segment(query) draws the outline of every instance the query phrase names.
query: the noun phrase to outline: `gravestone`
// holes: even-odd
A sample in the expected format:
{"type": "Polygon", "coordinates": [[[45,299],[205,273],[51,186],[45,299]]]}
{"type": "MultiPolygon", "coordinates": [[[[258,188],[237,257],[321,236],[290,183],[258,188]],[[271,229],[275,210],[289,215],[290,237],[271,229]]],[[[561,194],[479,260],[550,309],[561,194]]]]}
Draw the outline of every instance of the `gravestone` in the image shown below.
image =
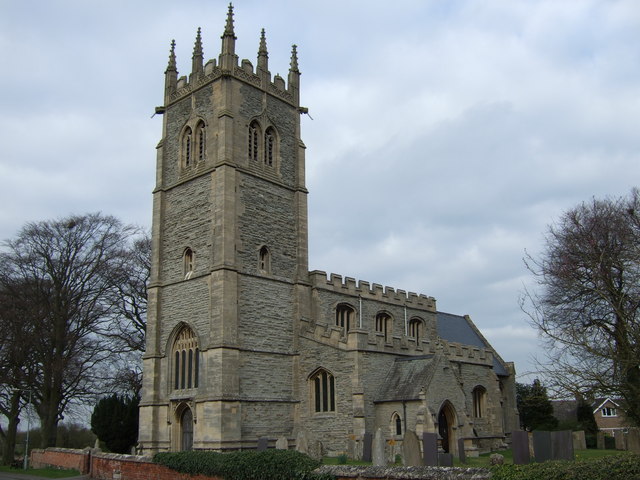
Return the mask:
{"type": "Polygon", "coordinates": [[[621,430],[615,430],[614,433],[615,445],[615,449],[618,450],[626,450],[626,440],[624,432],[621,430]]]}
{"type": "Polygon", "coordinates": [[[373,437],[371,433],[365,433],[363,439],[363,455],[362,460],[366,462],[372,462],[372,447],[373,437]]]}
{"type": "Polygon", "coordinates": [[[640,453],[640,430],[637,428],[630,428],[627,435],[627,449],[631,452],[636,454],[640,453]]]}
{"type": "Polygon", "coordinates": [[[386,444],[382,428],[378,428],[373,438],[372,455],[372,464],[376,466],[386,466],[387,462],[385,452],[385,446],[386,444]]]}
{"type": "Polygon", "coordinates": [[[258,440],[257,447],[257,451],[262,451],[267,450],[268,446],[268,438],[264,437],[260,437],[258,440]]]}
{"type": "Polygon", "coordinates": [[[573,439],[571,431],[557,431],[551,433],[552,455],[552,460],[563,460],[574,461],[574,456],[573,439]]]}
{"type": "Polygon", "coordinates": [[[439,466],[444,467],[452,467],[453,465],[453,455],[450,453],[439,453],[438,458],[438,460],[439,466]]]}
{"type": "Polygon", "coordinates": [[[276,449],[281,450],[287,450],[288,448],[288,439],[285,437],[281,437],[277,439],[275,446],[276,449]]]}
{"type": "Polygon", "coordinates": [[[429,466],[438,466],[438,457],[437,434],[435,433],[423,433],[423,457],[424,465],[429,466]]]}
{"type": "Polygon", "coordinates": [[[407,430],[403,438],[402,453],[404,466],[422,466],[423,462],[418,439],[416,433],[410,430],[407,430]]]}
{"type": "Polygon", "coordinates": [[[300,430],[297,435],[296,438],[296,451],[306,454],[307,454],[309,450],[308,445],[307,438],[305,432],[302,430],[300,430]]]}
{"type": "Polygon", "coordinates": [[[459,459],[462,464],[466,463],[465,443],[464,439],[460,438],[459,440],[458,438],[458,449],[459,459]]]}
{"type": "Polygon", "coordinates": [[[529,446],[529,441],[528,432],[519,430],[512,432],[512,443],[513,459],[513,463],[517,465],[524,465],[530,463],[529,446]]]}
{"type": "Polygon", "coordinates": [[[311,437],[308,441],[308,455],[312,458],[317,460],[321,460],[324,455],[324,449],[323,445],[321,441],[315,440],[311,437]]]}
{"type": "Polygon", "coordinates": [[[533,438],[534,454],[535,462],[541,463],[552,459],[552,449],[551,432],[545,431],[533,431],[533,438]]]}
{"type": "Polygon", "coordinates": [[[583,431],[576,431],[572,433],[573,449],[576,450],[587,450],[585,432],[583,431]]]}
{"type": "Polygon", "coordinates": [[[605,449],[605,436],[604,432],[599,431],[598,433],[597,431],[596,441],[597,439],[596,443],[597,449],[605,449]]]}

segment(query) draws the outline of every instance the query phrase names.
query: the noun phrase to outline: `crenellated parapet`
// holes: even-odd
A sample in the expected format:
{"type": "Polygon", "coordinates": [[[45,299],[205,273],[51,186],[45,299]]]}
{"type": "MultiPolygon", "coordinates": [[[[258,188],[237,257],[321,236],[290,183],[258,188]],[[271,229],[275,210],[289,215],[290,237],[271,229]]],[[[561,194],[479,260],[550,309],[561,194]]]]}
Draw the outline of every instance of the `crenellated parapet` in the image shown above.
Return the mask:
{"type": "MultiPolygon", "coordinates": [[[[177,101],[219,78],[225,76],[230,76],[256,87],[294,106],[299,107],[299,89],[300,72],[298,68],[297,47],[293,44],[289,70],[287,78],[288,84],[282,76],[276,74],[273,79],[268,68],[268,55],[265,32],[263,28],[260,37],[256,70],[248,59],[243,59],[238,65],[238,57],[235,52],[235,37],[233,21],[233,7],[230,3],[222,41],[222,48],[217,60],[212,58],[203,66],[204,57],[201,31],[198,27],[192,58],[192,70],[190,74],[179,77],[176,63],[175,40],[171,44],[168,67],[165,72],[165,107],[177,101]]],[[[158,112],[163,111],[160,106],[158,112]]]]}
{"type": "Polygon", "coordinates": [[[448,342],[443,339],[439,339],[436,349],[446,356],[450,361],[454,361],[466,363],[470,363],[492,367],[493,363],[493,353],[490,349],[480,348],[480,347],[453,342],[448,342]]]}
{"type": "Polygon", "coordinates": [[[328,276],[326,272],[316,270],[309,273],[309,277],[312,288],[321,289],[372,300],[381,301],[398,305],[416,308],[429,311],[436,312],[436,299],[432,297],[386,286],[361,280],[357,281],[353,278],[347,277],[332,273],[328,276]]]}

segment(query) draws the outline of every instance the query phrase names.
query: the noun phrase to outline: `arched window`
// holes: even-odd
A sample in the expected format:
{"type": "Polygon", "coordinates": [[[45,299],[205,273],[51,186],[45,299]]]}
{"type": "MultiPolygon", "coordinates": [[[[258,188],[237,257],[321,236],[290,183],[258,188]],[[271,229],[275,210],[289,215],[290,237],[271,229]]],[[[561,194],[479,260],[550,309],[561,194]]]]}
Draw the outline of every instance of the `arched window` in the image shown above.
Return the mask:
{"type": "Polygon", "coordinates": [[[259,252],[259,268],[261,272],[266,273],[270,273],[271,269],[270,260],[270,253],[267,247],[263,246],[259,252]]]}
{"type": "Polygon", "coordinates": [[[314,406],[314,412],[335,412],[335,380],[332,374],[323,369],[320,369],[310,377],[311,388],[313,399],[312,403],[314,406]]]}
{"type": "Polygon", "coordinates": [[[486,389],[482,386],[477,386],[472,390],[473,406],[473,416],[476,418],[481,418],[485,416],[486,400],[486,389]]]}
{"type": "Polygon", "coordinates": [[[199,352],[197,339],[193,331],[187,327],[183,327],[178,334],[174,343],[172,356],[174,363],[173,373],[174,373],[173,385],[175,390],[184,389],[197,388],[199,375],[199,352]]]}
{"type": "Polygon", "coordinates": [[[257,121],[252,121],[249,126],[248,133],[248,159],[253,161],[257,161],[259,157],[259,145],[260,131],[260,127],[257,121]]]}
{"type": "Polygon", "coordinates": [[[191,278],[193,272],[194,266],[194,254],[191,248],[186,248],[183,254],[183,270],[184,278],[187,279],[191,278]]]}
{"type": "Polygon", "coordinates": [[[183,165],[188,168],[193,162],[193,145],[192,130],[188,126],[183,135],[182,145],[183,165]]]}
{"type": "Polygon", "coordinates": [[[275,130],[270,126],[265,132],[265,137],[264,146],[265,144],[264,161],[265,165],[269,166],[273,166],[274,162],[276,143],[276,139],[275,130]]]}
{"type": "Polygon", "coordinates": [[[376,332],[383,334],[385,342],[387,343],[391,341],[392,331],[392,320],[389,314],[381,312],[376,315],[376,332]]]}
{"type": "Polygon", "coordinates": [[[347,304],[339,304],[336,308],[336,326],[341,327],[345,333],[349,331],[354,320],[355,312],[353,308],[347,304]]]}
{"type": "Polygon", "coordinates": [[[199,122],[196,128],[197,146],[197,154],[198,162],[204,161],[206,156],[206,135],[205,126],[203,122],[199,122]]]}
{"type": "Polygon", "coordinates": [[[403,434],[402,429],[403,431],[402,424],[402,420],[400,416],[397,412],[394,412],[392,416],[391,425],[391,427],[393,435],[401,436],[403,434]]]}
{"type": "Polygon", "coordinates": [[[421,319],[417,318],[412,318],[409,323],[409,336],[415,339],[417,345],[423,337],[423,323],[421,319]]]}

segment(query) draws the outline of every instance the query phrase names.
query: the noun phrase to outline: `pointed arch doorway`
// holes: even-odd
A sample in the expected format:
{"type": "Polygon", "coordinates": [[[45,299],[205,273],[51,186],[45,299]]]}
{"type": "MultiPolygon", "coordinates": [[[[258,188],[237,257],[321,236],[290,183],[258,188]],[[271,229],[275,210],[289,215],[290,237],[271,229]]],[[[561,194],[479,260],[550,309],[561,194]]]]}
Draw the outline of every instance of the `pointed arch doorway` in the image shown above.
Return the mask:
{"type": "Polygon", "coordinates": [[[180,419],[180,451],[188,451],[192,450],[193,446],[193,416],[192,412],[190,408],[186,407],[182,413],[180,419]]]}
{"type": "Polygon", "coordinates": [[[454,444],[455,442],[453,426],[455,425],[455,413],[452,406],[449,402],[445,402],[441,408],[438,417],[438,431],[441,441],[442,450],[446,453],[454,453],[454,444]]]}

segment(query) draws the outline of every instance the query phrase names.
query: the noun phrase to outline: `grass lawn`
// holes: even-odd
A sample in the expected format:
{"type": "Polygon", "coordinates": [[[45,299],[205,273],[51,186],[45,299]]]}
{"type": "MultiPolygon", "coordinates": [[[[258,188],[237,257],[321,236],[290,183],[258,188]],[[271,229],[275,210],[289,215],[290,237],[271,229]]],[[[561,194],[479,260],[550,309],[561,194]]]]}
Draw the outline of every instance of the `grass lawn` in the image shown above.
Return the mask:
{"type": "Polygon", "coordinates": [[[78,476],[81,474],[77,470],[59,469],[48,468],[34,469],[30,468],[26,470],[20,469],[16,469],[6,466],[0,466],[0,472],[8,472],[14,474],[23,474],[43,477],[50,478],[64,478],[78,476]]]}

